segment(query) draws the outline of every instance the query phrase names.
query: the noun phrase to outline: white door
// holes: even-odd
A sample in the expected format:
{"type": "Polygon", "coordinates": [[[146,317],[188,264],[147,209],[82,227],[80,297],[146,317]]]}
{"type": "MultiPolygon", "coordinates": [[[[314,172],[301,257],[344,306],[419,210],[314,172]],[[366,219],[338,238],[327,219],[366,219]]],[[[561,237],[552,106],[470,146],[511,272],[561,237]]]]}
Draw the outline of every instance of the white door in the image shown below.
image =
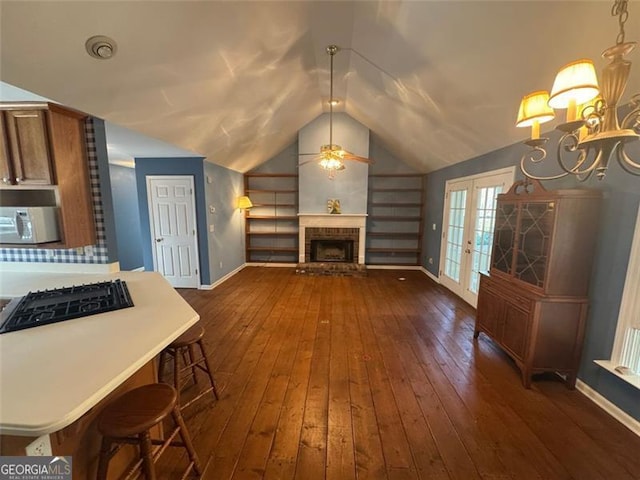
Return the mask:
{"type": "Polygon", "coordinates": [[[510,169],[448,181],[446,185],[441,259],[440,282],[471,305],[476,307],[479,282],[479,273],[488,271],[490,266],[493,233],[495,224],[496,199],[498,194],[505,191],[513,184],[514,170],[510,169]]]}
{"type": "Polygon", "coordinates": [[[162,274],[174,287],[183,288],[197,288],[200,284],[198,267],[199,263],[197,244],[197,232],[195,218],[195,201],[193,177],[189,176],[146,176],[154,268],[162,274]]]}

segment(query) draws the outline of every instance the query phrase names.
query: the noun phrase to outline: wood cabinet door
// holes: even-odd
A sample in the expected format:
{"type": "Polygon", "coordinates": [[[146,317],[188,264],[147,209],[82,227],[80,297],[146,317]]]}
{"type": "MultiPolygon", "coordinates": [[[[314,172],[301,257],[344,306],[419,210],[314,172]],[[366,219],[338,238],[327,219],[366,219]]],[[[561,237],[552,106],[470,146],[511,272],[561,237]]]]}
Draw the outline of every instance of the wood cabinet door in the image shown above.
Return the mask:
{"type": "MultiPolygon", "coordinates": [[[[499,329],[499,323],[503,313],[504,300],[490,289],[483,288],[481,287],[478,298],[477,317],[478,326],[490,336],[496,340],[499,329]]],[[[476,331],[479,329],[476,326],[476,331]]]]}
{"type": "Polygon", "coordinates": [[[8,135],[10,153],[14,176],[12,183],[30,185],[45,185],[53,183],[53,174],[51,166],[48,137],[47,133],[45,112],[41,110],[7,110],[5,113],[6,127],[8,135]]]}
{"type": "Polygon", "coordinates": [[[529,327],[529,313],[524,311],[507,301],[504,303],[504,309],[503,322],[500,343],[521,361],[524,357],[527,343],[527,339],[529,327]]]}
{"type": "Polygon", "coordinates": [[[3,112],[0,112],[0,181],[4,184],[11,184],[14,177],[12,173],[8,148],[7,137],[3,112]]]}

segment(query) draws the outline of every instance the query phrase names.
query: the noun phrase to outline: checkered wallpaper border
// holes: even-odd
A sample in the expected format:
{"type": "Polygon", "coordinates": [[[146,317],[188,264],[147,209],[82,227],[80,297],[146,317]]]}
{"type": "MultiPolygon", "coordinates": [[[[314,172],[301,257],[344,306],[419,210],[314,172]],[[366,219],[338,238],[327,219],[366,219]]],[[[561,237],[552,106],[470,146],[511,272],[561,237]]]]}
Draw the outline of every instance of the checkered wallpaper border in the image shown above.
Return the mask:
{"type": "Polygon", "coordinates": [[[88,117],[85,121],[85,130],[88,162],[94,214],[95,219],[97,243],[93,247],[92,255],[85,255],[83,249],[36,249],[6,248],[0,249],[0,261],[9,262],[20,262],[31,263],[35,262],[48,263],[103,264],[108,263],[108,250],[106,242],[106,235],[99,174],[98,162],[96,150],[94,127],[92,118],[88,117]]]}

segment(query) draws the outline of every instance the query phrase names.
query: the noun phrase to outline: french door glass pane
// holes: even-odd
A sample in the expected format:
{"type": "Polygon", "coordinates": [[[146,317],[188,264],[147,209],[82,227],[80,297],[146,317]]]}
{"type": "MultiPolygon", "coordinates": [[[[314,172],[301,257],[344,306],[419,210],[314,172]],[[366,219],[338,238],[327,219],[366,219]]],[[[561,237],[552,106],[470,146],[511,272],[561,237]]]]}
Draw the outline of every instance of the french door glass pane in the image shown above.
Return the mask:
{"type": "Polygon", "coordinates": [[[502,186],[483,187],[478,190],[476,210],[476,217],[474,229],[474,244],[472,248],[472,265],[469,286],[470,291],[477,295],[479,287],[479,272],[485,272],[489,270],[491,257],[492,244],[495,221],[495,209],[497,196],[502,190],[502,186]]]}
{"type": "Polygon", "coordinates": [[[444,274],[456,282],[460,282],[460,275],[462,255],[462,247],[464,231],[465,210],[467,190],[459,190],[450,192],[451,197],[450,202],[450,208],[448,217],[446,254],[444,274]]]}

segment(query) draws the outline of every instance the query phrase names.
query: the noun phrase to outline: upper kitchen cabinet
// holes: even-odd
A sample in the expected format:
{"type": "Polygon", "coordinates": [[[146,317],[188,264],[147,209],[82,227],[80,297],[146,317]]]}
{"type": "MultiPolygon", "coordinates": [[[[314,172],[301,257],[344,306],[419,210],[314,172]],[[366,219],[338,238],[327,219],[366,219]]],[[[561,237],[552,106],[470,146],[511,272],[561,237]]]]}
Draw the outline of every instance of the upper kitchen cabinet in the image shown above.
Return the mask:
{"type": "Polygon", "coordinates": [[[1,178],[0,189],[7,191],[3,198],[11,198],[13,206],[34,205],[34,198],[42,198],[42,189],[49,189],[55,193],[55,206],[59,207],[59,223],[63,238],[60,243],[46,245],[50,248],[72,248],[95,244],[96,236],[85,137],[84,123],[87,115],[52,103],[0,103],[0,170],[1,178]]]}
{"type": "Polygon", "coordinates": [[[49,143],[46,122],[46,113],[42,110],[8,110],[3,112],[0,121],[1,137],[0,160],[2,172],[2,183],[6,185],[48,185],[53,183],[53,174],[49,149],[49,143]]]}

